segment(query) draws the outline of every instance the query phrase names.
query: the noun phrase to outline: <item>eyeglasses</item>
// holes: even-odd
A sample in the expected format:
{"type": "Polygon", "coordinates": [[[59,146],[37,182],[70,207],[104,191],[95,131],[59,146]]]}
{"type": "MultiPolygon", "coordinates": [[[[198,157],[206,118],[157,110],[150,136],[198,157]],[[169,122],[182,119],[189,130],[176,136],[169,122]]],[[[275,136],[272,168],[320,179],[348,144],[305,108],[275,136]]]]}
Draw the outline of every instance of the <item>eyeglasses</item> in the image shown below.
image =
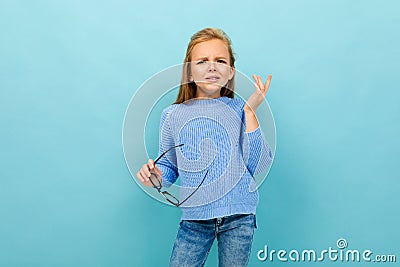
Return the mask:
{"type": "MultiPolygon", "coordinates": [[[[166,191],[161,191],[162,187],[161,182],[158,178],[157,176],[152,174],[150,178],[150,181],[155,189],[170,203],[177,207],[181,206],[184,202],[185,202],[198,190],[205,180],[206,177],[208,173],[208,169],[205,175],[201,182],[193,192],[181,202],[174,196],[173,195],[166,191]],[[152,178],[152,177],[155,177],[154,182],[152,178]]],[[[185,145],[183,144],[179,144],[168,149],[159,156],[154,162],[155,165],[166,153],[167,153],[173,149],[185,145]]]]}

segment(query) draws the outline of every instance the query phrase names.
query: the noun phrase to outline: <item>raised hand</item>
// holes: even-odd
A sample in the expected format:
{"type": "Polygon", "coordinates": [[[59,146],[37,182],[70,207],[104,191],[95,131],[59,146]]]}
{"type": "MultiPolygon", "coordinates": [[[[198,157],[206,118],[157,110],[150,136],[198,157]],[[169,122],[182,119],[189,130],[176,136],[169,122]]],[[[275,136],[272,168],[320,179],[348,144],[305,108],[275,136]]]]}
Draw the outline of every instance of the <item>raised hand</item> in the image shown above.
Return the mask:
{"type": "Polygon", "coordinates": [[[256,89],[254,93],[250,96],[246,103],[245,110],[250,110],[255,113],[257,109],[260,105],[264,99],[269,88],[272,77],[270,73],[264,85],[263,83],[260,76],[256,76],[254,73],[252,76],[255,81],[254,85],[256,89]]]}

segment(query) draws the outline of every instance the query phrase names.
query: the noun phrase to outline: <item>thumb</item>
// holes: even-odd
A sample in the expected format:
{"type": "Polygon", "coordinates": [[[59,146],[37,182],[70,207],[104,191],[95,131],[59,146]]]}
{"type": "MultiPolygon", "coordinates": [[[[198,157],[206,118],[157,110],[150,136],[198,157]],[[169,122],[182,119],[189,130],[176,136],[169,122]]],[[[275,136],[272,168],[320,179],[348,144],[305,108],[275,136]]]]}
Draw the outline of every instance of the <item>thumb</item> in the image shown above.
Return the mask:
{"type": "Polygon", "coordinates": [[[149,159],[148,162],[148,167],[151,169],[153,169],[155,166],[153,159],[149,159]]]}

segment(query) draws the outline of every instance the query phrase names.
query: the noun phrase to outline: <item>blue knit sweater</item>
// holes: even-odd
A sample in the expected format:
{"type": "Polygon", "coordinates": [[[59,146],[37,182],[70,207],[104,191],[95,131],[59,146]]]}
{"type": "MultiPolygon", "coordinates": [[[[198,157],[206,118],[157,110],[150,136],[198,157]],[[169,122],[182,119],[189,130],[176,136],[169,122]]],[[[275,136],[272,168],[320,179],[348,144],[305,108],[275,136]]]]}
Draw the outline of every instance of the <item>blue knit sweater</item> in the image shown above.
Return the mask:
{"type": "Polygon", "coordinates": [[[181,104],[174,104],[164,110],[161,116],[159,154],[180,143],[184,145],[169,152],[156,164],[162,172],[163,187],[179,187],[179,199],[183,200],[197,188],[205,177],[204,181],[196,192],[181,206],[183,220],[202,220],[238,214],[255,214],[258,201],[258,191],[253,175],[263,171],[272,161],[273,156],[270,148],[263,136],[260,128],[248,133],[245,132],[245,117],[243,109],[245,102],[240,99],[234,99],[226,97],[222,97],[214,99],[193,99],[181,104]]]}

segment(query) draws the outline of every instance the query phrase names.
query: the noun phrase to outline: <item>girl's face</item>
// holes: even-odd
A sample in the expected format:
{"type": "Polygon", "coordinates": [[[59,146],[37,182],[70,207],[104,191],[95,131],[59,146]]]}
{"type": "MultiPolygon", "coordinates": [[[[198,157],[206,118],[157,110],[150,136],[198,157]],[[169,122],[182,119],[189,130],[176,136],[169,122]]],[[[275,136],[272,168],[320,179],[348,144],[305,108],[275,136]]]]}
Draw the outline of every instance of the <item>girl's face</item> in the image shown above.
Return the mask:
{"type": "Polygon", "coordinates": [[[193,48],[191,56],[192,62],[190,62],[191,73],[190,80],[195,82],[196,86],[197,86],[196,97],[200,97],[215,98],[220,97],[220,91],[234,75],[234,68],[230,66],[230,58],[228,49],[223,41],[216,39],[211,39],[213,40],[206,41],[196,44],[193,48]]]}

